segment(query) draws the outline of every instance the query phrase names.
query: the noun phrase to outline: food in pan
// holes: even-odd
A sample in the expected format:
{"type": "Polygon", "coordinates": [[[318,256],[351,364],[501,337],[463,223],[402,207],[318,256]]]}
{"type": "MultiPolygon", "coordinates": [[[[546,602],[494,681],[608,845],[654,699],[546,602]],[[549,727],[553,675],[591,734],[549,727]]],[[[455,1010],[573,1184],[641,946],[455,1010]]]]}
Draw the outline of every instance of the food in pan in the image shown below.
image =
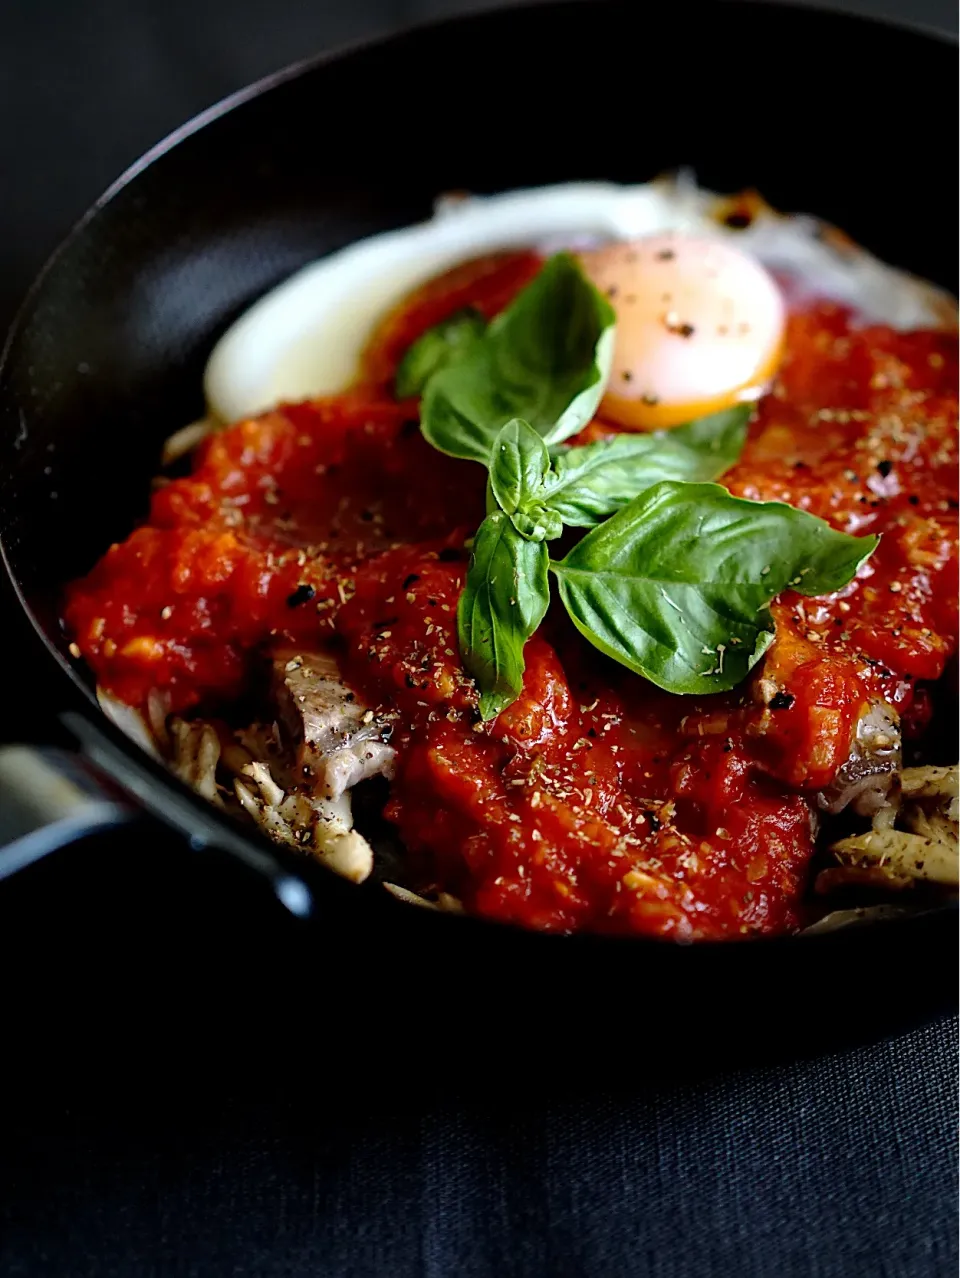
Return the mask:
{"type": "Polygon", "coordinates": [[[957,308],[940,290],[887,266],[815,219],[776,215],[757,195],[717,198],[681,177],[630,188],[593,184],[443,200],[430,223],[376,237],[330,255],[263,298],[222,337],[206,368],[208,417],[169,439],[147,519],[69,590],[64,613],[74,652],[93,668],[104,708],[212,802],[246,812],[267,833],[357,881],[373,876],[407,901],[537,928],[702,940],[791,932],[923,902],[957,887],[957,772],[951,765],[957,629],[957,308]]]}

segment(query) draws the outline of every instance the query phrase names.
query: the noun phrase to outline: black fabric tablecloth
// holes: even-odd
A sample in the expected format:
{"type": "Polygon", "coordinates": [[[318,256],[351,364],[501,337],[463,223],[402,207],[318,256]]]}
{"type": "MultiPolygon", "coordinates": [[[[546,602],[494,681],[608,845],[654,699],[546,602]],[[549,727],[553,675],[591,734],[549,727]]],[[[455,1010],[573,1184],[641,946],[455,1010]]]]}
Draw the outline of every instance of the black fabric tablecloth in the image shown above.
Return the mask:
{"type": "Polygon", "coordinates": [[[385,1100],[332,1082],[320,1061],[291,1062],[292,1093],[253,1100],[223,1077],[220,1095],[126,1098],[63,1105],[54,1097],[39,1116],[32,1109],[4,1128],[2,1221],[8,1278],[37,1274],[132,1278],[233,1276],[237,1278],[381,1278],[392,1275],[607,1278],[611,1275],[711,1278],[816,1275],[820,1278],[946,1276],[957,1271],[952,1217],[955,1032],[934,1025],[902,1039],[805,1065],[617,1096],[596,1095],[493,1105],[463,1097],[444,1102],[385,1100]],[[305,1109],[298,1096],[312,1083],[329,1107],[305,1109]]]}
{"type": "MultiPolygon", "coordinates": [[[[481,1087],[441,1059],[416,1061],[406,1043],[359,1040],[350,1022],[324,1022],[324,990],[335,976],[335,958],[304,946],[278,911],[216,864],[191,869],[189,899],[183,895],[182,847],[120,836],[63,853],[0,890],[0,1274],[88,1278],[466,1275],[845,1276],[922,1278],[956,1272],[956,1022],[949,1020],[828,1057],[724,1074],[711,1072],[709,1043],[685,1080],[649,1077],[634,1060],[610,1062],[608,1084],[577,1088],[523,1070],[505,1054],[501,1071],[481,1087]]],[[[43,256],[89,201],[142,149],[196,110],[255,76],[328,44],[459,7],[449,1],[355,0],[350,5],[303,5],[292,0],[8,1],[0,10],[0,314],[3,324],[43,256]]],[[[411,998],[411,1018],[437,1015],[398,955],[397,968],[373,981],[363,1015],[374,1024],[378,999],[411,998]]],[[[3,736],[43,735],[43,723],[27,717],[26,680],[4,706],[3,736]]],[[[914,19],[956,26],[954,6],[931,0],[909,6],[914,19]]],[[[15,657],[29,652],[29,638],[8,611],[2,622],[15,657]]]]}
{"type": "MultiPolygon", "coordinates": [[[[63,853],[0,891],[0,969],[4,974],[0,1108],[0,1272],[8,1278],[460,1278],[727,1278],[943,1278],[956,1272],[956,1023],[950,1020],[819,1058],[720,1072],[710,1067],[715,1045],[705,1041],[686,1078],[659,1077],[643,1069],[647,1046],[639,1032],[635,1057],[602,1062],[599,1079],[584,1085],[504,1052],[479,1078],[441,1051],[417,1055],[418,1024],[471,1013],[430,1003],[428,973],[405,970],[402,954],[372,973],[351,1017],[326,1019],[324,1005],[338,977],[337,956],[306,940],[255,886],[177,846],[123,835],[63,853]],[[395,1000],[410,1005],[410,1037],[377,1038],[378,1007],[395,1000]]],[[[638,1027],[650,1025],[639,989],[638,1027]]]]}

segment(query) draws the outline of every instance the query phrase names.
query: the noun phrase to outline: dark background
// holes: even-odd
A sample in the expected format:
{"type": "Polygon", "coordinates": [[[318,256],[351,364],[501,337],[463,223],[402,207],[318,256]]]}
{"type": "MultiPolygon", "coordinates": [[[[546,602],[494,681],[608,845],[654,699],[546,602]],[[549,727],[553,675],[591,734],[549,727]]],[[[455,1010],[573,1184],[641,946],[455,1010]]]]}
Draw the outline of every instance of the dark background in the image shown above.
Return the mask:
{"type": "MultiPolygon", "coordinates": [[[[95,197],[147,148],[204,107],[273,70],[324,49],[428,19],[499,6],[462,0],[0,0],[0,181],[3,236],[0,240],[0,321],[3,325],[45,255],[95,197]]],[[[957,7],[953,0],[843,0],[829,7],[957,31],[957,7]]],[[[840,111],[862,112],[868,104],[845,102],[842,85],[832,86],[840,111]]],[[[745,66],[717,68],[718,77],[749,75],[745,66]]],[[[323,137],[336,121],[317,121],[319,156],[323,137]]],[[[821,92],[815,67],[810,67],[810,91],[821,92]]],[[[877,84],[877,94],[896,93],[896,85],[877,84]]],[[[495,91],[495,69],[491,69],[491,91],[495,91]]],[[[637,0],[638,10],[652,0],[637,0]]]]}
{"type": "MultiPolygon", "coordinates": [[[[417,1020],[470,1013],[430,1005],[429,973],[405,971],[402,955],[369,978],[355,1019],[329,1016],[329,994],[338,982],[337,956],[310,946],[260,894],[217,865],[199,865],[184,848],[143,833],[64,852],[0,890],[0,1275],[133,1278],[300,1275],[586,1275],[757,1275],[940,1275],[956,1272],[956,1025],[949,1021],[818,1059],[717,1072],[708,1042],[686,1078],[653,1076],[642,1067],[649,1048],[638,1035],[636,1059],[604,1063],[600,1078],[576,1080],[505,1057],[480,1079],[441,1053],[423,1061],[416,1053],[417,1020]],[[377,1041],[377,1008],[385,999],[410,1001],[410,1038],[377,1041]]],[[[201,108],[280,65],[343,41],[479,6],[447,0],[354,0],[341,4],[270,0],[0,0],[0,323],[4,324],[47,252],[100,191],[147,147],[201,108]]],[[[31,716],[29,646],[11,615],[2,625],[25,675],[1,722],[6,738],[45,732],[31,716]]],[[[843,8],[957,29],[953,0],[850,0],[843,8]]],[[[317,120],[317,162],[334,121],[317,120]]],[[[646,1024],[645,991],[638,991],[637,1022],[646,1024]]]]}

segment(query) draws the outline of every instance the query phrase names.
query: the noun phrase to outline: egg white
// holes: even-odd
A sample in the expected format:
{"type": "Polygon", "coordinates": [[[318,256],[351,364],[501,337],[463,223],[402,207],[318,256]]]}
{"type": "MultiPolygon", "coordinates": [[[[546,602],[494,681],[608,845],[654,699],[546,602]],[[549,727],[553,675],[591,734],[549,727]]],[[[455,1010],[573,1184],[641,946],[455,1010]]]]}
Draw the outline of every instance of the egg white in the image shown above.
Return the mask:
{"type": "Polygon", "coordinates": [[[943,290],[884,263],[813,217],[781,215],[761,203],[748,227],[734,230],[721,219],[730,202],[698,187],[688,174],[679,175],[631,187],[605,183],[564,184],[491,196],[446,197],[438,201],[433,219],[423,224],[370,237],[307,266],[255,303],[219,340],[205,369],[204,388],[210,415],[224,423],[254,415],[282,403],[340,392],[355,378],[363,350],[377,322],[413,290],[453,266],[486,253],[532,247],[545,252],[632,239],[672,230],[733,240],[771,270],[785,271],[800,281],[801,291],[854,307],[864,322],[886,323],[899,329],[954,326],[957,306],[943,290]]]}

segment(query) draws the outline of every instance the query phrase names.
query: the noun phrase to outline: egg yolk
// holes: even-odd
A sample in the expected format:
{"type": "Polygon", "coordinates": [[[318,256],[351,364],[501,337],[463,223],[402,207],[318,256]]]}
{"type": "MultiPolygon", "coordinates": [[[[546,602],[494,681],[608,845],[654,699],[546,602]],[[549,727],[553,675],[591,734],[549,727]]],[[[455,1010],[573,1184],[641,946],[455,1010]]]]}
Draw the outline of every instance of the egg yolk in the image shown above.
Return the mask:
{"type": "Polygon", "coordinates": [[[759,397],[777,368],[783,340],[785,308],[775,281],[755,259],[722,241],[671,233],[583,252],[579,257],[586,275],[609,300],[616,312],[617,326],[613,368],[599,415],[626,428],[645,430],[667,428],[759,397]]]}

